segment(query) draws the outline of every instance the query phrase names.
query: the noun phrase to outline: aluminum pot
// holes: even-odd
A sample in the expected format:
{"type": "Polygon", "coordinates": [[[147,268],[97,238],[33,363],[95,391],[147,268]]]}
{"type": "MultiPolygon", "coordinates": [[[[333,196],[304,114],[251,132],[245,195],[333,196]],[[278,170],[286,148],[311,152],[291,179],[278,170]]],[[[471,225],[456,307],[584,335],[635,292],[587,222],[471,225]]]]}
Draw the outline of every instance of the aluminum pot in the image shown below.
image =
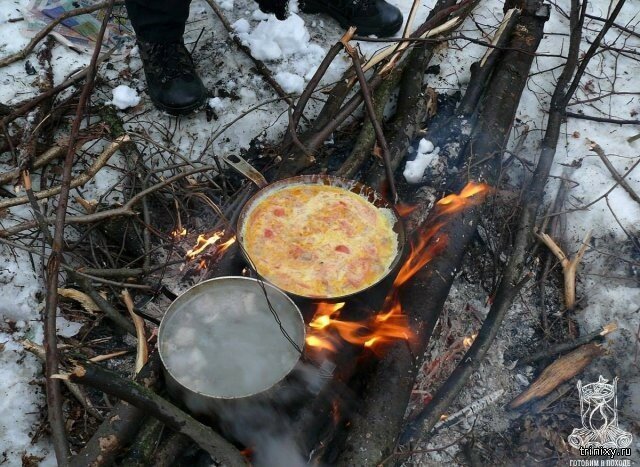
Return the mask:
{"type": "Polygon", "coordinates": [[[323,174],[313,175],[302,175],[288,178],[271,183],[267,182],[263,175],[242,158],[235,155],[228,155],[223,157],[224,161],[232,168],[252,181],[259,189],[244,205],[238,217],[236,232],[241,252],[249,264],[253,269],[253,263],[244,246],[243,234],[248,215],[257,203],[261,201],[268,194],[289,186],[300,185],[314,185],[318,184],[340,188],[358,195],[377,208],[388,209],[393,215],[393,230],[396,234],[397,247],[395,256],[385,273],[376,281],[357,291],[345,295],[327,296],[307,296],[284,289],[288,294],[298,298],[328,301],[343,301],[348,298],[367,292],[384,282],[388,277],[396,273],[402,260],[406,241],[406,235],[404,225],[400,215],[393,204],[386,200],[382,195],[372,188],[357,181],[323,174]]]}
{"type": "Polygon", "coordinates": [[[169,393],[193,414],[213,418],[226,410],[235,410],[273,397],[298,366],[305,340],[305,325],[299,309],[287,295],[272,285],[251,278],[227,276],[204,281],[186,291],[171,304],[163,318],[158,333],[158,346],[169,393]]]}

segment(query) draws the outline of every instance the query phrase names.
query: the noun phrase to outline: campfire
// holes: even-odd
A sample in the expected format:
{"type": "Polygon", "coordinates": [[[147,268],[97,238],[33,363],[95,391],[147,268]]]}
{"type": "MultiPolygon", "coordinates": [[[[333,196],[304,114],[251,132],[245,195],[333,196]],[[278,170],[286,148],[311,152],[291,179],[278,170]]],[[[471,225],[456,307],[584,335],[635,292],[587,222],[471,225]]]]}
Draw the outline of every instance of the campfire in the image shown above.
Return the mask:
{"type": "MultiPolygon", "coordinates": [[[[505,410],[543,410],[553,404],[567,404],[565,390],[603,352],[602,338],[617,327],[614,323],[580,336],[585,306],[607,303],[583,285],[596,283],[592,269],[581,284],[581,260],[593,244],[588,233],[580,246],[563,237],[564,222],[598,204],[591,213],[596,236],[606,230],[604,203],[626,236],[614,234],[615,245],[630,246],[636,233],[620,195],[637,201],[630,145],[612,143],[622,131],[598,134],[596,125],[569,131],[576,118],[617,125],[637,125],[626,116],[614,117],[610,109],[638,111],[614,89],[630,83],[627,40],[634,25],[614,22],[625,0],[610,6],[605,19],[588,14],[587,2],[571,2],[571,9],[553,9],[540,1],[506,5],[503,17],[495,7],[475,0],[438,0],[428,11],[417,1],[403,3],[402,38],[373,37],[349,27],[333,46],[323,20],[309,24],[293,7],[287,23],[249,13],[245,4],[221,10],[216,1],[207,0],[231,40],[186,27],[191,51],[209,75],[206,116],[200,111],[176,121],[152,108],[139,58],[146,64],[148,54],[132,50],[135,42],[108,39],[114,1],[69,11],[38,32],[32,19],[38,8],[14,10],[0,28],[23,32],[32,39],[8,33],[0,68],[12,65],[2,104],[0,231],[5,266],[0,279],[6,289],[0,343],[9,383],[22,371],[15,391],[7,391],[8,419],[33,434],[4,450],[7,463],[36,464],[52,448],[60,465],[424,465],[439,457],[437,445],[456,462],[469,464],[505,458],[501,449],[492,446],[504,433],[486,428],[497,412],[510,431],[526,430],[527,453],[540,455],[552,446],[560,459],[567,444],[545,427],[540,436],[555,435],[535,453],[529,427],[540,427],[527,417],[503,417],[505,410]],[[62,30],[69,17],[92,15],[101,29],[88,45],[94,49],[87,67],[76,67],[62,30]],[[489,404],[495,411],[450,445],[434,439],[489,404]],[[589,193],[594,172],[610,174],[615,185],[597,199],[589,193]],[[574,151],[587,134],[586,150],[597,154],[587,165],[576,164],[574,151]],[[596,55],[608,79],[584,81],[596,55]],[[547,183],[555,172],[561,187],[552,204],[547,183]],[[238,73],[235,54],[246,54],[251,73],[238,73]],[[493,209],[479,209],[495,188],[501,195],[493,209]],[[44,369],[25,359],[17,344],[42,361],[44,369]],[[487,358],[496,347],[514,366],[487,358]],[[552,13],[557,34],[544,34],[544,23],[552,13]],[[570,148],[554,160],[561,134],[570,148]],[[553,58],[553,69],[543,70],[537,56],[553,58]],[[538,310],[514,313],[535,300],[538,310]],[[42,343],[28,342],[24,336],[42,336],[42,343]],[[527,86],[529,76],[549,77],[527,86]],[[564,57],[536,51],[560,49],[564,57]],[[24,407],[42,407],[40,418],[24,407]],[[443,190],[460,191],[435,201],[443,190]],[[514,349],[541,349],[521,356],[514,349]],[[39,385],[46,384],[46,411],[39,385]]],[[[635,264],[622,247],[605,262],[635,264]]],[[[603,280],[632,280],[611,268],[603,280]]],[[[507,438],[504,450],[525,451],[507,438]]],[[[633,311],[604,310],[628,318],[633,311]]]]}
{"type": "MultiPolygon", "coordinates": [[[[402,265],[384,302],[382,309],[364,321],[354,322],[338,319],[347,303],[319,303],[309,326],[311,328],[306,340],[307,346],[313,349],[323,349],[335,352],[339,351],[341,341],[378,351],[391,341],[398,339],[411,340],[414,334],[406,316],[403,312],[400,296],[400,288],[447,246],[447,237],[437,234],[451,217],[463,210],[481,203],[491,188],[484,184],[471,182],[464,187],[459,194],[448,195],[437,202],[434,216],[414,234],[410,242],[410,251],[406,260],[402,265]]],[[[413,211],[412,207],[403,208],[405,215],[413,211]]]]}

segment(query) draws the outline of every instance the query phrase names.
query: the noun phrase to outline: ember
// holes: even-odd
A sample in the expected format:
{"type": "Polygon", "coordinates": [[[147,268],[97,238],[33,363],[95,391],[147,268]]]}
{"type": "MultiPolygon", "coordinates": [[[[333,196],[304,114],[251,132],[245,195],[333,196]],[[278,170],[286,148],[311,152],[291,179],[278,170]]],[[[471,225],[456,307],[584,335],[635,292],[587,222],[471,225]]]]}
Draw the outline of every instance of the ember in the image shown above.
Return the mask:
{"type": "MultiPolygon", "coordinates": [[[[336,352],[339,345],[338,336],[344,341],[356,345],[361,345],[376,352],[383,345],[397,339],[411,340],[414,335],[409,324],[407,316],[403,313],[399,295],[400,288],[447,246],[447,236],[436,236],[452,215],[481,203],[490,190],[489,186],[471,181],[457,194],[448,195],[436,204],[435,213],[430,222],[416,233],[411,242],[409,258],[402,266],[384,303],[381,312],[362,322],[351,322],[338,319],[345,303],[330,304],[326,303],[319,303],[313,319],[309,325],[311,329],[305,341],[308,347],[336,352]]],[[[407,215],[413,208],[405,206],[401,210],[407,215]]]]}
{"type": "Polygon", "coordinates": [[[171,236],[177,239],[178,238],[183,237],[187,235],[187,229],[183,227],[181,228],[177,228],[173,231],[171,232],[171,236]]]}

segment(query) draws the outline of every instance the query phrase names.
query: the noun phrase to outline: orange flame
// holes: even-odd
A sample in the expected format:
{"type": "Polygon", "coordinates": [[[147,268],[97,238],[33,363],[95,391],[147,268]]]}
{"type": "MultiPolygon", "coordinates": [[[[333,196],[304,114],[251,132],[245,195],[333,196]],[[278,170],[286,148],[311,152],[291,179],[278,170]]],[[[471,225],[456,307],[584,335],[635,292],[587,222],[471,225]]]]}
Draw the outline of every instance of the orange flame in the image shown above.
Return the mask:
{"type": "Polygon", "coordinates": [[[224,237],[224,231],[218,231],[208,236],[203,234],[199,235],[195,246],[185,254],[188,259],[193,259],[205,250],[212,245],[217,245],[216,254],[223,254],[236,240],[235,236],[230,237],[229,239],[219,244],[216,243],[224,237]]]}
{"type": "MultiPolygon", "coordinates": [[[[335,333],[344,341],[369,348],[375,352],[376,348],[397,339],[411,340],[414,336],[407,317],[403,312],[399,296],[400,288],[447,246],[447,236],[436,236],[452,215],[482,202],[490,190],[489,186],[471,181],[457,194],[449,195],[437,202],[435,215],[429,225],[419,231],[412,241],[409,257],[402,266],[384,303],[381,312],[364,322],[351,322],[338,319],[345,303],[336,304],[320,303],[310,324],[311,331],[306,338],[306,344],[310,347],[336,352],[339,344],[336,338],[335,333]],[[332,335],[329,330],[336,331],[332,335]]],[[[471,336],[465,344],[471,345],[475,336],[471,336]]]]}
{"type": "Polygon", "coordinates": [[[405,217],[409,215],[418,208],[418,205],[412,205],[401,203],[400,203],[395,206],[398,213],[401,217],[405,217]]]}

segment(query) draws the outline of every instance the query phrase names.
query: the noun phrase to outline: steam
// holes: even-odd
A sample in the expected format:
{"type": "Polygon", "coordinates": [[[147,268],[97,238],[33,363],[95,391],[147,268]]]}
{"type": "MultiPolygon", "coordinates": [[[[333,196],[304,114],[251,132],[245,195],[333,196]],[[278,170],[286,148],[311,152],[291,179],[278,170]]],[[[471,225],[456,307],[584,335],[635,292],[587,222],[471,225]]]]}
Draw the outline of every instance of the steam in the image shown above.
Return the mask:
{"type": "Polygon", "coordinates": [[[225,435],[251,449],[252,453],[252,464],[257,467],[271,467],[275,466],[300,467],[307,466],[305,456],[298,445],[293,426],[297,409],[316,395],[324,386],[327,380],[320,369],[308,364],[299,363],[287,380],[270,393],[252,398],[235,404],[219,403],[215,410],[220,428],[225,435]]]}

